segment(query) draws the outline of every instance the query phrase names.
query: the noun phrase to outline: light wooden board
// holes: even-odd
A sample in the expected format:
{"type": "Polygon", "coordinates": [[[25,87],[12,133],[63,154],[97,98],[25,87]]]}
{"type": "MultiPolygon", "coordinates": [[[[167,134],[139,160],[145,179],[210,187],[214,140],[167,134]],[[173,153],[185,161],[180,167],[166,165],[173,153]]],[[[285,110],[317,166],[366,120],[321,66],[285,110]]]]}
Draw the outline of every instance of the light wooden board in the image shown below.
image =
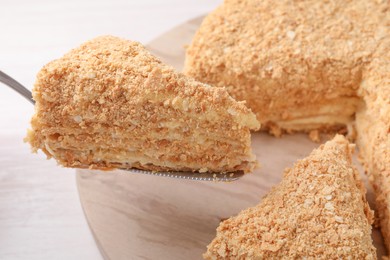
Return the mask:
{"type": "MultiPolygon", "coordinates": [[[[272,186],[278,183],[282,176],[284,168],[289,167],[298,159],[305,157],[318,145],[310,141],[306,135],[299,134],[275,138],[264,133],[253,133],[252,138],[252,146],[257,157],[261,163],[261,167],[254,172],[233,183],[223,183],[199,182],[133,174],[123,171],[103,172],[99,171],[77,170],[77,180],[80,198],[86,217],[99,247],[105,259],[200,259],[208,244],[215,235],[215,230],[221,220],[236,214],[245,208],[256,205],[272,186]]],[[[149,49],[165,62],[181,70],[183,65],[184,57],[184,46],[189,43],[195,31],[199,26],[202,18],[198,18],[173,29],[155,40],[149,44],[149,49]]],[[[378,230],[374,230],[373,237],[380,257],[384,252],[382,239],[378,230]]],[[[372,201],[372,192],[370,188],[368,198],[372,201]]]]}

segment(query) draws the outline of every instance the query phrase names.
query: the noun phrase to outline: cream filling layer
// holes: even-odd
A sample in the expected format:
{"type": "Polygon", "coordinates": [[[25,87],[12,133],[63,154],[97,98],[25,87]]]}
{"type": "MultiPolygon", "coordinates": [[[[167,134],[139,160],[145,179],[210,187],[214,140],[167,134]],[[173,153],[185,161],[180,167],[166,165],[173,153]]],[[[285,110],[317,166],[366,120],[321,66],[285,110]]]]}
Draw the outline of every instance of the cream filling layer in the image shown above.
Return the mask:
{"type": "Polygon", "coordinates": [[[340,98],[336,100],[332,100],[325,104],[321,104],[314,106],[302,109],[291,109],[292,111],[286,119],[279,120],[275,120],[274,123],[281,128],[286,129],[298,131],[314,129],[321,127],[327,126],[340,125],[348,125],[352,123],[354,119],[354,115],[357,109],[360,105],[362,101],[358,98],[354,97],[350,97],[346,98],[340,98]]]}
{"type": "MultiPolygon", "coordinates": [[[[176,96],[165,95],[145,94],[143,97],[145,101],[156,103],[162,103],[166,107],[171,107],[175,109],[183,111],[184,113],[188,113],[196,108],[198,104],[193,101],[191,97],[184,97],[180,98],[176,96]]],[[[225,116],[231,117],[234,122],[240,127],[247,127],[250,129],[256,129],[260,127],[260,125],[255,115],[251,112],[246,114],[234,109],[235,108],[227,107],[225,116]]],[[[217,122],[221,119],[221,115],[216,112],[212,110],[205,111],[207,112],[195,116],[200,120],[206,120],[212,122],[217,122]]],[[[236,102],[233,98],[229,97],[231,102],[236,102]]]]}
{"type": "Polygon", "coordinates": [[[282,121],[276,121],[275,124],[281,128],[290,130],[299,131],[314,129],[325,126],[344,125],[350,125],[353,121],[353,117],[347,116],[324,115],[318,115],[320,116],[315,116],[304,118],[299,118],[290,120],[282,121]]]}
{"type": "Polygon", "coordinates": [[[203,131],[195,131],[191,136],[186,137],[178,133],[172,133],[168,135],[164,135],[152,133],[139,139],[130,138],[121,139],[117,145],[109,146],[96,143],[84,144],[80,148],[71,144],[77,144],[77,134],[72,137],[68,136],[65,147],[59,143],[48,140],[44,143],[45,149],[54,157],[60,157],[64,150],[76,155],[74,157],[88,157],[92,148],[92,154],[91,163],[103,162],[127,165],[129,167],[134,164],[149,165],[175,169],[178,168],[189,168],[194,170],[198,170],[202,168],[208,168],[214,171],[219,171],[224,168],[231,169],[246,163],[254,162],[256,158],[252,153],[250,146],[244,142],[238,142],[232,138],[225,137],[215,134],[209,134],[203,131]],[[195,145],[201,145],[200,149],[194,152],[190,152],[184,149],[181,155],[184,159],[176,160],[168,159],[169,156],[177,156],[177,149],[174,154],[163,147],[160,149],[154,145],[148,148],[142,146],[147,142],[148,138],[157,141],[167,140],[174,143],[176,139],[179,143],[195,145]],[[204,152],[209,150],[216,160],[207,162],[198,163],[194,160],[199,160],[204,152]],[[197,159],[187,160],[187,157],[197,159]],[[225,150],[227,144],[229,151],[225,150]],[[221,145],[220,149],[217,148],[221,145]]]}

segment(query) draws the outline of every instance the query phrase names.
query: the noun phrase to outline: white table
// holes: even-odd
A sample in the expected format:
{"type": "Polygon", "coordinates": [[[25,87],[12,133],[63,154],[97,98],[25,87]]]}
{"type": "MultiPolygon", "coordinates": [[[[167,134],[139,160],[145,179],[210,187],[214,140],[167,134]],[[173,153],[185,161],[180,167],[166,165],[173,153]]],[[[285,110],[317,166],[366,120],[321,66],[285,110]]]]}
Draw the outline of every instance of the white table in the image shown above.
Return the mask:
{"type": "MultiPolygon", "coordinates": [[[[26,133],[33,110],[31,104],[0,83],[0,259],[101,259],[81,209],[75,183],[74,170],[59,168],[53,160],[47,161],[42,153],[31,155],[29,146],[22,141],[26,133]]],[[[111,1],[107,0],[78,0],[58,1],[40,0],[34,1],[22,0],[16,1],[2,0],[0,4],[2,13],[0,17],[0,70],[4,71],[31,89],[37,73],[42,66],[51,60],[61,56],[70,49],[89,39],[99,35],[110,34],[146,43],[165,31],[187,20],[213,10],[222,0],[126,0],[111,1]]]]}

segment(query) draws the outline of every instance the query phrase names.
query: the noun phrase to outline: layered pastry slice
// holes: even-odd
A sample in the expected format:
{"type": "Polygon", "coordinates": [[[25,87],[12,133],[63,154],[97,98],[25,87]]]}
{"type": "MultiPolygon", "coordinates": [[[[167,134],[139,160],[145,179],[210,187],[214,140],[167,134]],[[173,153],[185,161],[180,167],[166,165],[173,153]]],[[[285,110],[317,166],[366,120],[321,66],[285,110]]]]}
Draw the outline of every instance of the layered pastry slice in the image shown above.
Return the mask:
{"type": "Polygon", "coordinates": [[[315,150],[306,158],[297,162],[291,169],[286,169],[283,179],[257,206],[244,210],[236,216],[222,222],[218,228],[216,237],[208,246],[207,251],[204,255],[204,259],[376,259],[376,251],[372,243],[371,234],[371,224],[373,220],[373,214],[366,201],[364,186],[357,171],[351,164],[351,152],[353,148],[343,136],[336,136],[333,140],[326,143],[315,150]]]}
{"type": "Polygon", "coordinates": [[[31,121],[31,128],[26,139],[35,151],[39,149],[66,167],[84,167],[105,169],[118,168],[136,168],[160,171],[190,171],[209,172],[251,171],[256,163],[250,147],[250,130],[259,129],[259,123],[253,113],[241,102],[237,102],[223,89],[200,83],[175,71],[150,54],[145,48],[138,43],[109,36],[104,36],[89,41],[60,58],[49,63],[39,72],[33,91],[33,97],[36,102],[34,115],[31,121]]]}

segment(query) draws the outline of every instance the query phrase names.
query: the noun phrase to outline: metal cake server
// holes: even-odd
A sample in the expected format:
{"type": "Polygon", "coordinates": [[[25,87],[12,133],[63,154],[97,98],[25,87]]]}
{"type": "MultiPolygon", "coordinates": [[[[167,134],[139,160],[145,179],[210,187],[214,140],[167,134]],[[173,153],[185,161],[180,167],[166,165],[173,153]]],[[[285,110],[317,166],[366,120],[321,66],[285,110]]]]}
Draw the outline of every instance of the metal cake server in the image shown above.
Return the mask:
{"type": "MultiPolygon", "coordinates": [[[[132,173],[145,174],[156,176],[176,178],[179,179],[184,179],[202,181],[214,181],[229,182],[237,180],[243,176],[244,172],[240,171],[225,173],[219,173],[207,172],[203,173],[191,172],[177,172],[173,171],[165,172],[159,172],[149,171],[137,169],[121,169],[132,173]]],[[[35,101],[33,100],[31,91],[30,91],[21,84],[8,75],[1,71],[0,72],[0,81],[14,90],[24,97],[34,105],[35,105],[35,101]]]]}

